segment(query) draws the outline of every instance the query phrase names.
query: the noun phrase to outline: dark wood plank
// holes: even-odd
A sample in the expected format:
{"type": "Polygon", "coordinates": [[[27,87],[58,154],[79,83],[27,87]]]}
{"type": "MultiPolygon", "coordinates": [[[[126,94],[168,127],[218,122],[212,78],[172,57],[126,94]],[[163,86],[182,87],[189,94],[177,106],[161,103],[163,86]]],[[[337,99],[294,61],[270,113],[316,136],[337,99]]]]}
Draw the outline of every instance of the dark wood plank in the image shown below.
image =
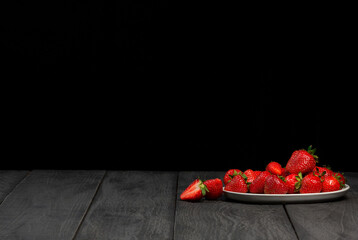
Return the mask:
{"type": "Polygon", "coordinates": [[[348,183],[351,188],[345,198],[337,201],[324,203],[298,204],[289,204],[285,206],[295,229],[300,239],[346,239],[344,240],[353,239],[358,239],[358,173],[347,173],[345,174],[348,179],[348,183]]]}
{"type": "Polygon", "coordinates": [[[173,235],[173,229],[176,189],[177,183],[177,172],[173,172],[123,171],[108,172],[75,239],[78,240],[99,239],[103,240],[110,239],[144,239],[148,240],[153,239],[172,239],[173,235]]]}
{"type": "Polygon", "coordinates": [[[354,172],[348,172],[344,173],[344,174],[348,180],[347,183],[352,189],[353,192],[358,192],[358,173],[356,172],[352,173],[354,172]]]}
{"type": "Polygon", "coordinates": [[[16,186],[21,180],[23,180],[28,173],[28,171],[19,171],[7,170],[4,170],[0,171],[0,205],[5,198],[16,186]]]}
{"type": "Polygon", "coordinates": [[[8,239],[6,240],[19,239],[54,240],[59,239],[64,240],[73,238],[100,183],[104,175],[105,171],[33,171],[8,196],[0,206],[0,239],[8,239]]]}
{"type": "Polygon", "coordinates": [[[204,200],[197,203],[181,201],[179,196],[191,182],[198,176],[204,179],[217,178],[223,179],[224,172],[180,172],[179,176],[177,202],[176,207],[176,213],[174,239],[182,240],[213,239],[213,240],[222,239],[296,239],[296,236],[282,205],[268,205],[250,204],[230,201],[225,199],[215,200],[204,200]]]}

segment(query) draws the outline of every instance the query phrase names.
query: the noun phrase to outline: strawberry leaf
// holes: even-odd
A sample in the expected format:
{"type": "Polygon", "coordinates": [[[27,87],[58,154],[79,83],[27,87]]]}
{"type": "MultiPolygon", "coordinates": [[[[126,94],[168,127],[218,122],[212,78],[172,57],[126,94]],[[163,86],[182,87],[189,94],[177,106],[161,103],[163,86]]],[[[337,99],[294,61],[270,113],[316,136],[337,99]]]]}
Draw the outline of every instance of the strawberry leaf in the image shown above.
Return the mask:
{"type": "Polygon", "coordinates": [[[247,178],[248,179],[246,175],[242,172],[238,172],[240,173],[238,175],[242,176],[244,178],[245,182],[247,182],[247,178]]]}
{"type": "Polygon", "coordinates": [[[202,196],[205,196],[208,191],[209,193],[209,191],[206,185],[201,181],[199,185],[200,188],[202,192],[202,196]]]}
{"type": "Polygon", "coordinates": [[[323,165],[323,167],[329,169],[327,170],[332,170],[330,166],[328,165],[323,165]]]}
{"type": "Polygon", "coordinates": [[[308,153],[313,156],[317,163],[318,161],[318,157],[319,156],[315,155],[315,153],[317,149],[316,148],[312,149],[312,145],[310,145],[307,150],[308,153]]]}
{"type": "Polygon", "coordinates": [[[285,178],[282,176],[278,176],[278,178],[285,182],[286,182],[285,178]]]}
{"type": "Polygon", "coordinates": [[[238,175],[240,175],[240,173],[242,173],[240,170],[239,174],[235,169],[234,172],[232,175],[229,175],[231,179],[238,175]]]}
{"type": "Polygon", "coordinates": [[[294,184],[295,188],[294,192],[298,192],[300,190],[301,186],[301,181],[299,181],[294,184]]]}
{"type": "Polygon", "coordinates": [[[205,197],[206,193],[205,189],[201,189],[203,197],[204,195],[205,197]]]}
{"type": "Polygon", "coordinates": [[[296,179],[298,181],[294,184],[295,188],[294,192],[299,192],[300,188],[301,188],[303,176],[302,177],[302,172],[299,172],[297,177],[296,175],[296,179]]]}

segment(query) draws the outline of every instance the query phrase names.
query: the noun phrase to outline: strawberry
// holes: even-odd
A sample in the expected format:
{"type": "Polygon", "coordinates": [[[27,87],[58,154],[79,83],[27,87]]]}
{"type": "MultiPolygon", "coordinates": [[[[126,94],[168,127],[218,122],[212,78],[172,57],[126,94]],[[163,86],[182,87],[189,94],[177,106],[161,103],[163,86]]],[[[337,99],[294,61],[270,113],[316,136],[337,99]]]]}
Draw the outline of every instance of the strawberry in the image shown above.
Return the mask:
{"type": "Polygon", "coordinates": [[[330,167],[325,166],[323,167],[318,167],[320,173],[321,172],[323,173],[325,170],[326,172],[325,176],[333,176],[334,174],[334,173],[331,169],[330,167]]]}
{"type": "Polygon", "coordinates": [[[257,176],[258,175],[254,173],[256,172],[250,169],[247,169],[244,173],[244,174],[247,178],[247,183],[252,183],[252,182],[257,176]]]}
{"type": "Polygon", "coordinates": [[[221,197],[223,190],[223,184],[221,180],[217,178],[215,179],[211,179],[204,181],[204,185],[207,187],[208,191],[205,196],[206,199],[216,199],[220,197],[221,197]]]}
{"type": "Polygon", "coordinates": [[[286,168],[282,168],[282,176],[285,177],[289,175],[290,175],[290,174],[286,168]]]}
{"type": "MultiPolygon", "coordinates": [[[[319,167],[317,166],[313,169],[312,174],[313,174],[320,177],[322,180],[323,181],[326,176],[332,176],[334,172],[329,169],[324,167],[319,167]]],[[[311,174],[310,172],[309,174],[311,174]]]]}
{"type": "Polygon", "coordinates": [[[322,185],[322,192],[327,192],[336,191],[340,189],[341,189],[341,181],[339,181],[336,177],[332,176],[326,176],[324,180],[322,185]]]}
{"type": "Polygon", "coordinates": [[[251,193],[264,193],[264,186],[266,178],[267,177],[272,174],[269,173],[271,172],[266,171],[262,171],[257,177],[250,185],[249,189],[251,193]]]}
{"type": "Polygon", "coordinates": [[[258,175],[260,175],[262,171],[254,171],[254,175],[255,179],[258,175]]]}
{"type": "Polygon", "coordinates": [[[301,188],[300,189],[300,193],[317,193],[321,192],[322,188],[322,184],[321,180],[318,176],[312,175],[306,175],[302,180],[301,188]]]}
{"type": "Polygon", "coordinates": [[[335,173],[333,173],[332,176],[335,176],[342,184],[344,186],[346,182],[346,179],[343,175],[343,173],[337,172],[335,173]]]}
{"type": "Polygon", "coordinates": [[[318,159],[318,157],[314,154],[316,150],[317,149],[312,149],[312,145],[311,147],[310,145],[307,151],[302,149],[301,150],[297,150],[293,152],[288,162],[287,161],[286,169],[291,173],[297,174],[300,172],[303,174],[311,172],[315,167],[316,165],[316,159],[318,159]]]}
{"type": "Polygon", "coordinates": [[[266,178],[264,186],[264,193],[267,194],[286,194],[288,190],[288,188],[285,182],[276,175],[271,175],[266,178]]]}
{"type": "Polygon", "coordinates": [[[288,186],[288,194],[298,193],[300,189],[301,185],[302,178],[302,174],[300,173],[298,174],[291,174],[285,177],[287,188],[288,186]]]}
{"type": "Polygon", "coordinates": [[[234,176],[238,175],[241,171],[238,169],[231,169],[227,171],[224,177],[224,184],[227,185],[229,181],[230,182],[233,178],[234,176]]]}
{"type": "Polygon", "coordinates": [[[184,191],[180,196],[181,200],[196,201],[198,201],[204,197],[208,191],[207,187],[206,187],[200,179],[197,179],[191,183],[184,191]]]}
{"type": "Polygon", "coordinates": [[[267,171],[275,175],[281,176],[283,172],[283,170],[280,164],[276,162],[270,162],[266,167],[266,171],[267,171]]]}
{"type": "Polygon", "coordinates": [[[236,175],[225,187],[225,190],[230,191],[236,192],[240,192],[244,193],[248,192],[248,189],[247,184],[244,178],[240,175],[236,175]]]}

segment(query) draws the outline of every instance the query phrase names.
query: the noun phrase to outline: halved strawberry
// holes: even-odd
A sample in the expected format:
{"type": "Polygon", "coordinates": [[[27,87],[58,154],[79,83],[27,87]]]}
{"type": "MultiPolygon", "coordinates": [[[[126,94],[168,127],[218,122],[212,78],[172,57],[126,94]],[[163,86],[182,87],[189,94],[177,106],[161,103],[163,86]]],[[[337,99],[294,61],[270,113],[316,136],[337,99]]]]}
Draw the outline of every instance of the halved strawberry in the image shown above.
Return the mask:
{"type": "Polygon", "coordinates": [[[180,196],[181,200],[194,201],[198,201],[204,197],[208,191],[207,187],[204,184],[201,179],[197,179],[191,183],[184,191],[180,196]]]}
{"type": "Polygon", "coordinates": [[[215,179],[211,179],[204,181],[204,185],[207,187],[208,191],[205,196],[206,199],[216,199],[222,196],[223,190],[223,184],[221,180],[217,178],[215,179]]]}

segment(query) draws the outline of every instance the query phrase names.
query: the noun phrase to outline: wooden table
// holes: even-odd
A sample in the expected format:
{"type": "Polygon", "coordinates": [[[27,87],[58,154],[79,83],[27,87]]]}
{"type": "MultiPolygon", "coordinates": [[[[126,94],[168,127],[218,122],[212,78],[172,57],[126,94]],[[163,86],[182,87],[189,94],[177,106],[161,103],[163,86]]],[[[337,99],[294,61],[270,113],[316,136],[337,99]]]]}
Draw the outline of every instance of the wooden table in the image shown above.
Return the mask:
{"type": "Polygon", "coordinates": [[[72,240],[133,239],[181,239],[206,240],[239,239],[358,239],[358,173],[346,173],[351,188],[344,198],[334,202],[305,204],[267,205],[240,203],[227,200],[224,196],[218,200],[204,200],[198,203],[186,202],[179,200],[180,193],[198,176],[204,179],[223,177],[224,172],[166,172],[138,171],[70,170],[36,170],[32,171],[0,171],[0,239],[72,240]]]}

